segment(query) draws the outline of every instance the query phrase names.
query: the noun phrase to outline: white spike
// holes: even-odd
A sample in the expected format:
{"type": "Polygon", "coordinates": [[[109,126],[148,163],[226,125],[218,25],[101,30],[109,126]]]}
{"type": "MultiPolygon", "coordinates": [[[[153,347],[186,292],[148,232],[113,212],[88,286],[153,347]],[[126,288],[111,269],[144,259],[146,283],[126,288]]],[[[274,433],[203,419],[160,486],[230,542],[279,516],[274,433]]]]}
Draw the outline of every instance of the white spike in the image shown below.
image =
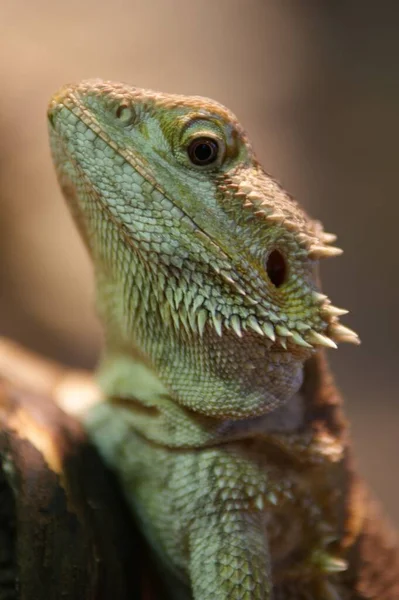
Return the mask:
{"type": "Polygon", "coordinates": [[[360,344],[360,340],[358,336],[354,331],[349,328],[338,323],[331,324],[330,331],[331,335],[338,341],[348,342],[349,343],[360,344]]]}
{"type": "Polygon", "coordinates": [[[220,274],[224,280],[230,284],[231,284],[235,285],[235,281],[232,278],[226,271],[222,270],[221,269],[220,274]]]}
{"type": "Polygon", "coordinates": [[[275,330],[276,328],[276,333],[280,336],[287,337],[291,337],[292,335],[292,334],[285,326],[281,325],[276,325],[275,330]]]}
{"type": "Polygon", "coordinates": [[[212,313],[212,318],[215,329],[220,338],[221,336],[222,338],[222,318],[220,314],[221,313],[214,313],[213,315],[212,313]]]}
{"type": "Polygon", "coordinates": [[[241,321],[238,315],[233,315],[230,320],[230,323],[237,336],[242,337],[241,322],[241,321]]]}
{"type": "Polygon", "coordinates": [[[356,332],[349,328],[341,324],[337,323],[331,326],[331,331],[335,333],[337,333],[341,335],[357,337],[357,336],[356,332]]]}
{"type": "Polygon", "coordinates": [[[220,270],[220,274],[226,282],[233,286],[234,286],[236,292],[237,292],[241,295],[246,296],[246,293],[238,284],[226,271],[222,270],[220,270]]]}
{"type": "Polygon", "coordinates": [[[259,301],[252,298],[253,297],[247,296],[247,301],[250,305],[254,306],[260,303],[259,302],[259,301]]]}
{"type": "Polygon", "coordinates": [[[258,321],[257,320],[254,316],[250,316],[247,320],[247,325],[253,329],[254,331],[263,336],[265,334],[264,333],[260,326],[258,321]]]}
{"type": "Polygon", "coordinates": [[[325,302],[328,298],[326,295],[321,293],[317,291],[312,291],[311,295],[313,300],[317,303],[320,304],[325,302]]]}
{"type": "Polygon", "coordinates": [[[312,562],[318,566],[323,572],[328,573],[338,573],[346,571],[348,568],[348,563],[346,560],[336,557],[332,556],[326,552],[321,551],[317,551],[313,553],[312,562]]]}
{"type": "Polygon", "coordinates": [[[325,347],[337,349],[337,345],[334,342],[334,341],[324,335],[318,333],[313,330],[311,330],[307,335],[308,340],[313,344],[320,345],[325,347]]]}
{"type": "Polygon", "coordinates": [[[282,213],[272,213],[266,217],[267,220],[272,222],[281,223],[284,221],[285,217],[282,213]]]}
{"type": "Polygon", "coordinates": [[[308,235],[303,233],[298,233],[296,237],[298,242],[302,244],[308,244],[310,241],[310,239],[308,235]]]}
{"type": "Polygon", "coordinates": [[[255,504],[256,508],[260,511],[263,511],[264,509],[264,503],[263,496],[260,494],[259,493],[255,500],[255,504]]]}
{"type": "Polygon", "coordinates": [[[343,250],[339,248],[335,247],[314,245],[310,249],[309,254],[308,254],[310,258],[315,259],[326,258],[338,256],[342,254],[343,250]]]}
{"type": "Polygon", "coordinates": [[[300,346],[307,348],[312,348],[312,346],[303,339],[296,331],[292,332],[292,338],[295,343],[300,346]]]}
{"type": "Polygon", "coordinates": [[[331,233],[323,232],[322,231],[321,237],[324,243],[328,244],[333,243],[337,240],[337,235],[331,233]]]}
{"type": "Polygon", "coordinates": [[[208,312],[204,309],[202,309],[198,311],[197,315],[198,327],[200,336],[202,337],[204,331],[205,325],[208,319],[208,312]]]}
{"type": "Polygon", "coordinates": [[[294,231],[298,230],[298,226],[296,222],[286,220],[284,223],[284,226],[290,231],[294,231]]]}
{"type": "Polygon", "coordinates": [[[267,495],[267,499],[271,504],[276,505],[278,504],[278,499],[276,494],[272,491],[270,491],[267,495]]]}
{"type": "Polygon", "coordinates": [[[321,313],[327,315],[325,316],[335,317],[344,316],[342,315],[348,314],[349,311],[344,309],[339,308],[332,305],[326,305],[321,307],[321,313]]]}
{"type": "Polygon", "coordinates": [[[262,328],[265,334],[270,340],[274,342],[276,340],[276,336],[272,324],[266,322],[262,324],[262,328]]]}
{"type": "Polygon", "coordinates": [[[262,201],[263,199],[262,195],[255,191],[252,191],[247,194],[247,198],[251,200],[252,201],[262,201]]]}

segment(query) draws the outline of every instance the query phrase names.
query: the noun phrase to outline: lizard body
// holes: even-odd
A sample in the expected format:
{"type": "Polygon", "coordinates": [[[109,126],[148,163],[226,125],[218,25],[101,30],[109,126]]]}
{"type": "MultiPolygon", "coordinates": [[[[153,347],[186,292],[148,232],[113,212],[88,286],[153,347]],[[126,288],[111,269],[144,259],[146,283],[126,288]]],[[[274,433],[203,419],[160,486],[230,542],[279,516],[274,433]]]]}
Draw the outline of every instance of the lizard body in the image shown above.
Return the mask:
{"type": "Polygon", "coordinates": [[[113,467],[169,582],[171,599],[316,600],[393,600],[399,594],[398,560],[395,545],[378,530],[372,531],[371,505],[353,470],[340,402],[320,348],[335,347],[338,341],[359,342],[355,333],[338,322],[345,311],[334,307],[318,288],[317,260],[342,252],[330,245],[336,236],[325,233],[258,164],[246,135],[233,114],[217,103],[203,98],[167,95],[102,81],[91,81],[62,88],[52,99],[49,110],[51,146],[60,183],[91,254],[96,274],[98,309],[105,328],[105,350],[98,377],[108,400],[87,413],[86,425],[107,462],[113,467]],[[371,546],[389,567],[368,564],[371,546]]]}

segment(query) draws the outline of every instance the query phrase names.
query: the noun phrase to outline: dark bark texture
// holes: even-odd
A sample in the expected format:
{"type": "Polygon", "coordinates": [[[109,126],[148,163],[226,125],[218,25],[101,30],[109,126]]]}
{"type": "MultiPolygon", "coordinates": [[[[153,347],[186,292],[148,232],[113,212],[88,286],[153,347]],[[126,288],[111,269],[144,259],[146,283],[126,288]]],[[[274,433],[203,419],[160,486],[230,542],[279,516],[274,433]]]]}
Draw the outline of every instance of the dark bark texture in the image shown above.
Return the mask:
{"type": "Polygon", "coordinates": [[[0,380],[0,600],[132,600],[136,599],[153,600],[158,596],[150,588],[148,558],[139,535],[118,492],[113,476],[106,469],[78,423],[61,411],[50,398],[25,392],[0,380]]]}

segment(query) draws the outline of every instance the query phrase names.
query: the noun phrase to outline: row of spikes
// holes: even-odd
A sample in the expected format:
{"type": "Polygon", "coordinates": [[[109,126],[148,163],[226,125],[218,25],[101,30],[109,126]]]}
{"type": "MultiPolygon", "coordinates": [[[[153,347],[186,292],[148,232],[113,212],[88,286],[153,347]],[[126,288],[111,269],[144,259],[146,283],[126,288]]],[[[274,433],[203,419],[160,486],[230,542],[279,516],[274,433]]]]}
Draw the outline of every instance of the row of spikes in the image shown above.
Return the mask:
{"type": "MultiPolygon", "coordinates": [[[[201,305],[205,302],[205,298],[200,295],[185,304],[187,314],[179,310],[179,306],[185,295],[181,289],[179,298],[175,292],[169,291],[167,295],[170,304],[172,320],[177,328],[182,323],[187,332],[195,330],[202,336],[207,322],[210,321],[219,337],[223,335],[223,326],[233,330],[239,338],[243,336],[243,330],[250,329],[260,335],[265,336],[273,342],[277,341],[286,349],[287,339],[299,346],[306,348],[312,348],[316,345],[331,348],[337,348],[336,342],[360,343],[356,333],[338,322],[338,317],[347,314],[346,310],[331,305],[326,295],[313,291],[313,298],[319,306],[320,313],[326,320],[328,336],[316,331],[304,323],[297,323],[297,330],[291,331],[281,324],[275,324],[265,321],[260,322],[254,315],[244,318],[234,314],[228,319],[215,310],[210,311],[201,305]],[[306,340],[299,332],[305,334],[306,340]]],[[[262,206],[263,197],[246,184],[231,184],[227,187],[223,185],[219,189],[234,188],[236,195],[244,194],[247,199],[244,206],[258,207],[262,206]]],[[[308,253],[313,258],[339,255],[343,251],[337,248],[312,244],[308,253]]],[[[296,224],[287,222],[283,213],[268,215],[263,209],[256,212],[275,222],[284,222],[284,226],[288,226],[297,229],[296,224]]],[[[238,292],[245,296],[246,294],[239,285],[229,274],[213,266],[220,275],[236,288],[238,292]]],[[[335,234],[326,233],[321,231],[317,237],[326,244],[334,242],[336,238],[335,234]]],[[[302,233],[298,234],[304,244],[314,238],[302,233]]]]}
{"type": "MultiPolygon", "coordinates": [[[[264,205],[264,198],[261,193],[254,191],[253,186],[244,182],[239,184],[230,183],[229,185],[220,185],[218,188],[224,191],[234,191],[234,195],[238,197],[242,197],[244,201],[243,208],[251,208],[256,216],[263,216],[270,224],[283,224],[288,229],[294,231],[297,229],[297,225],[291,221],[281,212],[270,207],[270,212],[268,212],[269,207],[264,205]]],[[[299,234],[298,239],[306,244],[308,248],[309,257],[314,260],[338,256],[344,252],[341,248],[330,246],[337,238],[335,234],[320,231],[318,244],[314,242],[314,237],[310,244],[311,237],[304,234],[299,234]]]]}
{"type": "Polygon", "coordinates": [[[318,332],[308,326],[302,337],[298,331],[288,329],[283,325],[278,324],[274,325],[268,322],[260,323],[255,316],[251,316],[244,320],[237,315],[233,315],[227,322],[222,316],[217,313],[210,315],[205,311],[199,311],[206,314],[198,315],[198,321],[201,335],[205,325],[210,316],[215,330],[218,335],[222,337],[223,329],[223,325],[229,327],[235,332],[238,337],[242,337],[244,328],[246,330],[250,329],[261,336],[265,336],[273,342],[277,341],[286,349],[288,340],[297,345],[306,348],[313,348],[316,346],[323,346],[329,348],[337,348],[336,342],[345,342],[359,344],[359,339],[356,333],[352,330],[342,325],[335,320],[330,323],[328,330],[328,336],[318,332]]]}
{"type": "MultiPolygon", "coordinates": [[[[244,330],[251,330],[260,335],[265,336],[273,342],[277,341],[285,348],[288,339],[297,345],[306,348],[312,348],[316,345],[333,348],[337,347],[335,342],[360,343],[357,335],[354,331],[339,323],[339,317],[348,313],[348,311],[332,305],[327,296],[314,290],[310,293],[320,315],[326,323],[326,333],[321,333],[316,331],[309,325],[301,321],[295,322],[295,328],[288,329],[285,325],[268,318],[267,314],[260,320],[253,314],[248,317],[244,317],[235,314],[228,318],[218,312],[216,303],[213,307],[206,306],[207,302],[206,298],[200,294],[186,294],[179,288],[173,291],[168,287],[165,294],[169,304],[164,305],[163,317],[169,322],[173,322],[177,330],[183,325],[188,334],[193,331],[198,332],[202,337],[207,321],[211,323],[219,336],[223,335],[223,327],[233,330],[238,337],[242,337],[244,330]]],[[[232,279],[232,283],[237,284],[232,279]]]]}
{"type": "Polygon", "coordinates": [[[336,342],[345,342],[359,344],[358,334],[337,322],[337,314],[343,314],[348,311],[326,304],[321,309],[324,315],[328,311],[331,319],[328,329],[328,336],[316,331],[309,326],[302,323],[297,325],[302,334],[295,330],[290,330],[284,325],[280,324],[274,325],[269,322],[260,322],[253,314],[245,319],[237,315],[232,315],[228,320],[217,311],[209,312],[205,307],[195,311],[190,311],[186,315],[184,310],[176,311],[169,305],[171,319],[178,331],[182,325],[187,332],[195,330],[202,337],[207,323],[211,324],[218,335],[222,337],[224,328],[233,330],[240,339],[245,331],[251,330],[259,335],[264,336],[273,342],[277,342],[286,349],[288,340],[301,347],[310,349],[319,346],[330,348],[337,348],[336,342]]]}

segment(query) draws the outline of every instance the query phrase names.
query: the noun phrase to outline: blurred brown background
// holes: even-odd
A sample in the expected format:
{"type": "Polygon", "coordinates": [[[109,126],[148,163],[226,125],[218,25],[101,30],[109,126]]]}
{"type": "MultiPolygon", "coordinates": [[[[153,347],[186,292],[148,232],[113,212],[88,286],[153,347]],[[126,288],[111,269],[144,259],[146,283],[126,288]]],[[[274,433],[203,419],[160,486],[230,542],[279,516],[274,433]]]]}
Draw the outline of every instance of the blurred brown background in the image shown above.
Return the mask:
{"type": "Polygon", "coordinates": [[[399,270],[399,210],[397,174],[399,127],[399,4],[373,2],[249,0],[34,0],[1,0],[0,13],[0,332],[42,353],[75,366],[94,366],[100,346],[99,328],[92,310],[92,278],[89,262],[57,188],[48,150],[45,111],[48,98],[62,83],[98,76],[171,92],[208,95],[228,105],[245,125],[264,166],[339,238],[339,245],[345,249],[344,257],[323,264],[324,287],[337,305],[352,309],[346,323],[360,333],[364,344],[359,348],[343,346],[330,356],[351,417],[359,464],[394,519],[399,523],[398,442],[399,409],[398,405],[399,371],[397,367],[399,270]]]}

